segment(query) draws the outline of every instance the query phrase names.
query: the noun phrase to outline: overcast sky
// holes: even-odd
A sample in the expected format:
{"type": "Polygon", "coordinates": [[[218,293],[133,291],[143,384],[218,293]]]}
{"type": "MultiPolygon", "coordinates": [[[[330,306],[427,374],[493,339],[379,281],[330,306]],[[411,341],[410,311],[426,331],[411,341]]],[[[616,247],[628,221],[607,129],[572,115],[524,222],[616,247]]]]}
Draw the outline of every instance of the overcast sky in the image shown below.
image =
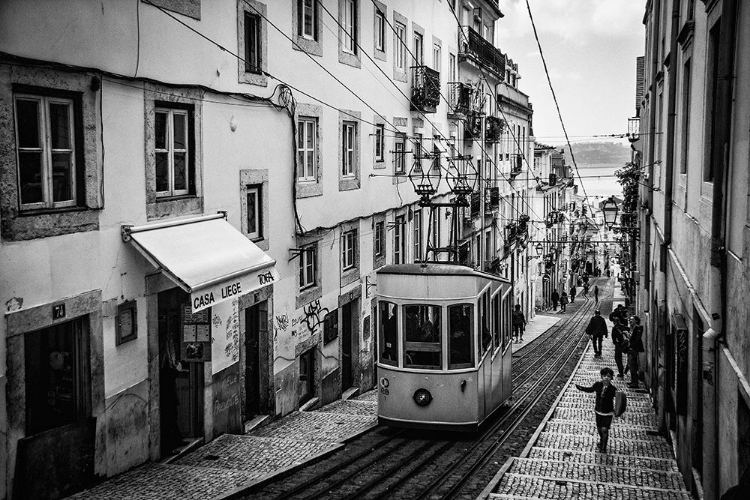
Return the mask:
{"type": "MultiPolygon", "coordinates": [[[[645,32],[642,23],[646,0],[529,0],[544,55],[565,126],[571,141],[596,140],[591,136],[627,132],[627,119],[635,114],[635,85],[636,57],[644,54],[645,32]]],[[[535,39],[525,0],[500,0],[500,7],[505,16],[497,24],[499,48],[518,64],[521,77],[519,89],[529,96],[534,108],[533,127],[537,141],[551,144],[564,143],[564,136],[535,39]]]]}

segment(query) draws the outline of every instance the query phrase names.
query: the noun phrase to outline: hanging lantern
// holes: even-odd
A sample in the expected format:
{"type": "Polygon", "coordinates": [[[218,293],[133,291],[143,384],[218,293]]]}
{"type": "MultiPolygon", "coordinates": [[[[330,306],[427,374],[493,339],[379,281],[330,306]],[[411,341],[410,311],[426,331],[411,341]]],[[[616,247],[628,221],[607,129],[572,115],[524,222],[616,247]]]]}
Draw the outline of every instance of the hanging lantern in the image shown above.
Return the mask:
{"type": "Polygon", "coordinates": [[[475,191],[478,177],[478,175],[471,161],[471,156],[459,156],[453,157],[448,157],[448,170],[446,176],[446,180],[451,190],[456,196],[456,202],[461,205],[468,206],[470,202],[466,199],[471,193],[475,191]]]}
{"type": "Polygon", "coordinates": [[[420,144],[416,143],[414,146],[415,150],[413,155],[414,161],[409,176],[415,191],[421,198],[420,205],[426,205],[430,203],[430,197],[436,193],[442,177],[442,171],[440,163],[440,158],[441,152],[436,149],[432,154],[428,153],[420,144]]]}
{"type": "Polygon", "coordinates": [[[616,202],[614,197],[610,196],[602,205],[601,209],[603,214],[604,219],[604,223],[607,228],[611,230],[615,224],[616,220],[619,210],[616,202]]]}

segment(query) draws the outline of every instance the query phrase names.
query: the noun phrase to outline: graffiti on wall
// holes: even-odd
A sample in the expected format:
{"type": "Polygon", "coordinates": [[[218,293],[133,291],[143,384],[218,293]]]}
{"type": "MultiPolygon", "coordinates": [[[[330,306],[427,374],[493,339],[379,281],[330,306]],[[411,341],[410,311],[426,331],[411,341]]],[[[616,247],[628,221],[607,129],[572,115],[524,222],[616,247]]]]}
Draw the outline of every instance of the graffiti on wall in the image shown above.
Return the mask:
{"type": "Polygon", "coordinates": [[[303,308],[303,315],[302,320],[306,325],[311,334],[315,333],[316,329],[323,324],[326,315],[330,312],[328,308],[322,308],[320,304],[320,300],[315,300],[303,308]]]}
{"type": "Polygon", "coordinates": [[[239,358],[239,321],[237,303],[237,299],[232,300],[232,313],[227,319],[225,326],[226,335],[225,336],[226,341],[225,350],[225,354],[227,358],[231,358],[232,362],[236,362],[239,358]]]}

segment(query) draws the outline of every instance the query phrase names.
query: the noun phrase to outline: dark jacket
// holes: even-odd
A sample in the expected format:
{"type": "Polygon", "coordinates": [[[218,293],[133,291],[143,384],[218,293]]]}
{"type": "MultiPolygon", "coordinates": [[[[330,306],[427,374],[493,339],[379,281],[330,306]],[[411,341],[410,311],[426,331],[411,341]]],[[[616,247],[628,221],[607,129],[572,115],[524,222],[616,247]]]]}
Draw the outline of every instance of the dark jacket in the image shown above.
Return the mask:
{"type": "Polygon", "coordinates": [[[611,382],[608,388],[604,391],[604,385],[602,381],[597,381],[591,387],[586,387],[576,384],[576,388],[584,392],[589,392],[587,393],[596,392],[595,407],[595,411],[599,413],[614,413],[614,400],[617,389],[611,382]]]}
{"type": "Polygon", "coordinates": [[[632,330],[630,337],[630,347],[631,351],[638,352],[644,352],[644,347],[642,338],[643,334],[643,325],[635,325],[632,330]]]}
{"type": "Polygon", "coordinates": [[[525,325],[526,323],[525,315],[520,311],[515,311],[515,309],[512,313],[512,325],[525,325]]]}
{"type": "Polygon", "coordinates": [[[601,315],[596,315],[592,317],[586,329],[586,334],[594,336],[602,336],[606,337],[608,333],[607,325],[605,320],[601,315]]]}
{"type": "Polygon", "coordinates": [[[558,292],[552,292],[551,296],[551,300],[554,302],[558,302],[560,298],[560,296],[558,292]]]}
{"type": "Polygon", "coordinates": [[[612,329],[612,341],[615,346],[621,346],[623,341],[625,337],[628,333],[628,328],[618,323],[616,323],[612,329]]]}

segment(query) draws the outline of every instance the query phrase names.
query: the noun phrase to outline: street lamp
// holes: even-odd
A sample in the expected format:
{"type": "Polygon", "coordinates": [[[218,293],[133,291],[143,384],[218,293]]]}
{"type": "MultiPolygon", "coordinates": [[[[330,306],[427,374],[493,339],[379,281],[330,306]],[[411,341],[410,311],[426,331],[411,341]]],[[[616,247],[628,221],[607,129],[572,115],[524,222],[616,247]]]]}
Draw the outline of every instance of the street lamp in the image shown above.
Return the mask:
{"type": "Polygon", "coordinates": [[[601,209],[603,214],[605,226],[610,230],[612,229],[616,222],[617,215],[619,211],[617,204],[613,196],[610,196],[602,205],[601,209]]]}
{"type": "Polygon", "coordinates": [[[448,171],[446,175],[446,179],[451,190],[457,197],[457,201],[464,205],[468,205],[467,197],[476,189],[478,175],[471,162],[471,157],[459,155],[455,157],[448,157],[448,171]]]}
{"type": "Polygon", "coordinates": [[[537,256],[542,256],[543,252],[544,252],[544,248],[542,244],[543,243],[538,243],[535,248],[537,256]]]}
{"type": "Polygon", "coordinates": [[[441,181],[442,175],[440,164],[440,156],[441,152],[437,150],[431,154],[427,153],[419,143],[415,144],[414,162],[408,176],[414,187],[415,193],[421,197],[420,205],[426,206],[430,204],[430,197],[435,194],[441,181]],[[422,159],[427,159],[428,163],[426,167],[422,165],[422,159]]]}
{"type": "Polygon", "coordinates": [[[628,129],[627,138],[631,143],[635,142],[639,140],[640,130],[640,117],[633,117],[628,119],[628,129]]]}

